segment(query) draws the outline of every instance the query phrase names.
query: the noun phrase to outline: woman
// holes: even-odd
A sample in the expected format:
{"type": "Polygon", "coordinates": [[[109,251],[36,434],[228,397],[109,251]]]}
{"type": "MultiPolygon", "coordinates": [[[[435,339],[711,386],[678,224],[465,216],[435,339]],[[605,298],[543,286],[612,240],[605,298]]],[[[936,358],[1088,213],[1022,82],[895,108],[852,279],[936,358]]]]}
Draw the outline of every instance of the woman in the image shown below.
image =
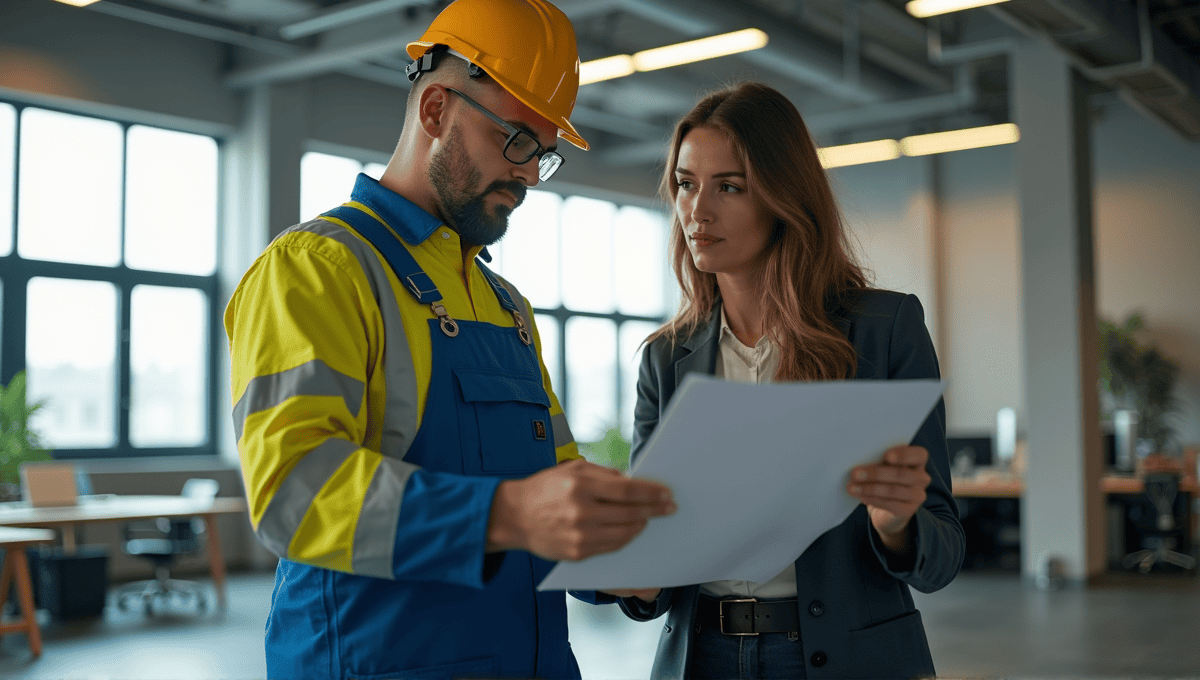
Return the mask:
{"type": "MultiPolygon", "coordinates": [[[[649,338],[639,375],[633,446],[635,458],[654,430],[683,374],[693,371],[746,382],[937,378],[940,370],[915,296],[868,288],[862,269],[850,257],[846,234],[827,179],[800,114],[785,97],[763,84],[745,83],[707,96],[676,126],[662,189],[675,206],[670,250],[684,300],[677,315],[649,338]]],[[[849,518],[814,542],[793,565],[768,582],[723,581],[655,591],[619,591],[621,608],[632,618],[646,621],[667,613],[652,678],[910,677],[935,675],[929,648],[909,587],[928,593],[946,586],[959,573],[965,541],[949,486],[949,460],[945,441],[944,406],[940,401],[910,445],[888,449],[879,463],[853,468],[846,492],[862,502],[849,518]]]]}

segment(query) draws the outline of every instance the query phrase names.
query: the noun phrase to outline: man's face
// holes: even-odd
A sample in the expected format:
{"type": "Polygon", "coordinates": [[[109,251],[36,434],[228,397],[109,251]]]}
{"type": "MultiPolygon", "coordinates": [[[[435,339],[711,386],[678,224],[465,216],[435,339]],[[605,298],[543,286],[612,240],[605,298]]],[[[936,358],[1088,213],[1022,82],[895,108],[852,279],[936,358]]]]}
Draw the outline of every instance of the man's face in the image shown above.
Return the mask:
{"type": "MultiPolygon", "coordinates": [[[[510,213],[524,200],[526,189],[538,183],[538,161],[536,157],[520,166],[508,161],[503,154],[508,132],[456,96],[446,92],[447,115],[444,122],[450,127],[430,162],[428,176],[436,191],[442,215],[459,234],[464,243],[487,246],[496,242],[506,233],[510,213]]],[[[471,97],[510,124],[531,134],[545,147],[554,144],[557,128],[500,88],[493,86],[480,89],[471,97]]]]}

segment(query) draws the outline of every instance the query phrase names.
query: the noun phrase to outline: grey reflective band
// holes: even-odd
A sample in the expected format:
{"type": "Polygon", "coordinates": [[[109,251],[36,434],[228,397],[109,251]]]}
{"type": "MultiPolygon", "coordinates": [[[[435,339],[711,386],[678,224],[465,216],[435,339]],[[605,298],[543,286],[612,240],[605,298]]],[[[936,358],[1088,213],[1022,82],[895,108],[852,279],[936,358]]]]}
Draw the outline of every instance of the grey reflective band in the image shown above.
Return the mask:
{"type": "Polygon", "coordinates": [[[527,321],[531,324],[533,323],[533,318],[524,298],[514,286],[503,277],[493,273],[496,279],[500,284],[509,294],[514,305],[517,306],[518,310],[527,321]]]}
{"type": "Polygon", "coordinates": [[[388,277],[390,268],[367,242],[339,224],[323,219],[317,219],[292,228],[330,238],[344,246],[356,257],[371,287],[383,320],[385,342],[384,353],[384,376],[386,388],[381,445],[381,453],[385,456],[403,459],[415,437],[418,425],[417,392],[415,369],[397,299],[388,277]]]}
{"type": "Polygon", "coordinates": [[[288,474],[272,497],[256,528],[256,536],[267,548],[280,557],[287,557],[290,544],[317,495],[327,481],[355,451],[361,448],[358,444],[340,438],[330,438],[303,456],[288,474]]]}
{"type": "Polygon", "coordinates": [[[352,417],[357,417],[364,398],[365,384],[361,381],[335,370],[317,358],[304,364],[279,373],[257,377],[249,382],[241,398],[233,409],[233,422],[237,441],[241,440],[246,419],[252,414],[275,408],[291,398],[299,396],[325,396],[342,397],[352,417]]]}
{"type": "Polygon", "coordinates": [[[563,446],[574,442],[573,436],[569,428],[567,419],[565,414],[561,413],[552,417],[551,422],[554,435],[554,445],[556,449],[563,446]]]}
{"type": "Polygon", "coordinates": [[[403,495],[409,478],[419,467],[410,463],[385,456],[376,470],[369,485],[359,513],[353,542],[352,569],[355,574],[393,579],[393,554],[403,495]]]}

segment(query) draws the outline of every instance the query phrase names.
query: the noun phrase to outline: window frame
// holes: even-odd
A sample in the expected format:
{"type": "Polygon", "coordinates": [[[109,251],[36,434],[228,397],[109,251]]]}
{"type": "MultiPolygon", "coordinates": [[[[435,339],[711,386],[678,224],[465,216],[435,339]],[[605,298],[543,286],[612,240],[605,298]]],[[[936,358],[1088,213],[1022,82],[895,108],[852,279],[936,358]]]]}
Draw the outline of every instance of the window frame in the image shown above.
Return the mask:
{"type": "MultiPolygon", "coordinates": [[[[618,427],[628,439],[627,426],[632,427],[632,423],[621,423],[621,406],[625,397],[625,371],[639,371],[639,366],[626,366],[620,359],[620,342],[622,326],[627,322],[649,322],[660,326],[669,320],[678,301],[678,292],[674,288],[675,279],[669,263],[669,258],[664,263],[663,277],[664,291],[664,315],[659,317],[626,314],[619,312],[595,312],[570,309],[560,300],[557,308],[531,307],[531,314],[554,317],[558,326],[557,349],[560,359],[556,375],[550,375],[558,399],[570,423],[571,415],[568,411],[571,387],[568,366],[566,325],[569,319],[579,317],[609,320],[615,324],[616,340],[614,407],[618,427]]],[[[564,200],[572,196],[612,202],[619,210],[624,207],[634,207],[664,213],[664,236],[669,236],[671,217],[662,201],[552,179],[538,184],[536,190],[555,193],[564,200]]],[[[595,442],[577,442],[581,444],[590,444],[595,442]]]]}
{"type": "Polygon", "coordinates": [[[208,136],[217,144],[217,174],[220,179],[226,169],[225,138],[209,131],[190,130],[178,126],[136,121],[37,103],[1,98],[0,102],[15,107],[13,183],[8,189],[12,191],[12,248],[9,254],[0,256],[0,312],[4,316],[0,328],[0,382],[7,384],[15,374],[26,369],[27,293],[29,279],[40,277],[106,282],[116,286],[118,293],[116,328],[117,346],[116,442],[112,447],[56,448],[51,451],[55,459],[137,458],[187,456],[218,456],[221,434],[218,421],[220,405],[218,388],[222,349],[218,332],[222,327],[221,267],[223,239],[224,196],[223,185],[218,180],[216,245],[217,262],[213,272],[204,276],[133,269],[125,265],[126,207],[129,127],[139,125],[208,136]],[[114,267],[25,259],[19,255],[20,164],[22,113],[27,107],[114,122],[121,126],[123,149],[121,163],[120,222],[119,230],[121,261],[114,267]],[[208,300],[205,382],[205,443],[195,446],[135,447],[130,442],[130,414],[132,403],[132,367],[130,354],[131,294],[136,285],[198,289],[208,300]]]}

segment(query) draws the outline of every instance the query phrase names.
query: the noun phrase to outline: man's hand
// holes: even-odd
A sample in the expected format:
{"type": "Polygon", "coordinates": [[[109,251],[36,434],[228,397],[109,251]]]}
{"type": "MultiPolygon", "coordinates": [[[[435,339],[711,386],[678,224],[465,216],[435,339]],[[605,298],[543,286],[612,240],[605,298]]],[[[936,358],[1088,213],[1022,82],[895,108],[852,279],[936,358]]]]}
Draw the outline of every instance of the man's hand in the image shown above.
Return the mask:
{"type": "Polygon", "coordinates": [[[579,560],[618,549],[626,544],[645,527],[649,518],[672,514],[676,510],[669,489],[656,483],[628,478],[621,472],[576,459],[544,470],[524,479],[503,481],[497,489],[488,528],[487,552],[494,552],[516,549],[528,551],[548,560],[579,560]]]}
{"type": "Polygon", "coordinates": [[[898,446],[887,450],[881,463],[859,466],[852,469],[847,489],[849,494],[866,504],[871,521],[886,546],[895,553],[904,554],[909,548],[909,525],[917,510],[926,501],[926,490],[932,480],[925,468],[928,458],[928,452],[924,447],[910,446],[898,446]]]}
{"type": "Polygon", "coordinates": [[[636,597],[647,602],[653,602],[661,591],[660,587],[650,589],[621,589],[605,590],[599,591],[613,596],[626,598],[631,597],[636,597]]]}

